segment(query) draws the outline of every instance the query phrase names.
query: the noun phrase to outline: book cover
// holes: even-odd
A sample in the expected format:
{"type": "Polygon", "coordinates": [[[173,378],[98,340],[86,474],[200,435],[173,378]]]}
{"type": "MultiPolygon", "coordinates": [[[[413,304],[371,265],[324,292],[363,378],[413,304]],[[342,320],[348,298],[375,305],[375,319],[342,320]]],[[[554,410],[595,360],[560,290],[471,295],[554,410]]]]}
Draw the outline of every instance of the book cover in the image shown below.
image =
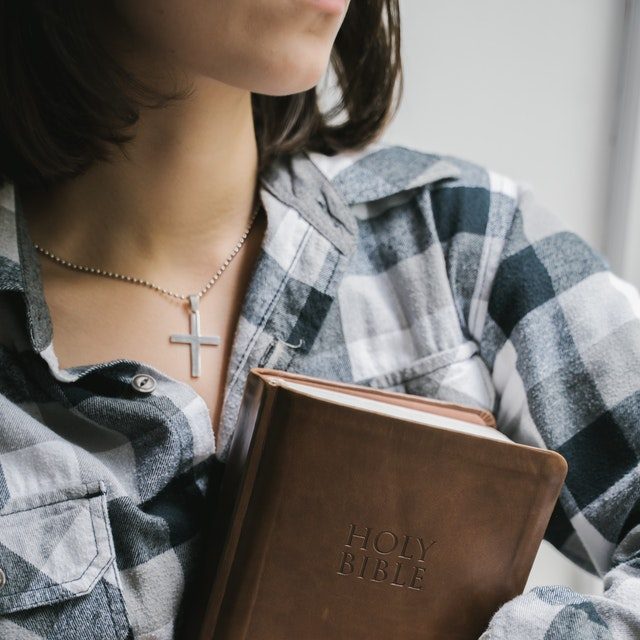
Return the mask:
{"type": "Polygon", "coordinates": [[[217,549],[214,575],[198,640],[256,640],[392,638],[402,640],[476,640],[494,612],[505,602],[522,592],[567,471],[566,461],[559,453],[513,442],[495,428],[494,416],[483,409],[257,367],[250,371],[222,483],[210,544],[217,549]]]}

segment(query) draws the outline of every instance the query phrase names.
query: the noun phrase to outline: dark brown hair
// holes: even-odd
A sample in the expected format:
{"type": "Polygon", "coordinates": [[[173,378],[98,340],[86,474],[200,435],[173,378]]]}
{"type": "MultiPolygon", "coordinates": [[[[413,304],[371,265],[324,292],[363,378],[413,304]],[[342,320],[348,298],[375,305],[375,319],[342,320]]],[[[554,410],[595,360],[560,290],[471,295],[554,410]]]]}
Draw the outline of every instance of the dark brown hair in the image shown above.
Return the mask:
{"type": "MultiPolygon", "coordinates": [[[[109,144],[122,147],[134,137],[126,129],[136,122],[141,108],[157,108],[187,96],[189,92],[157,93],[126,71],[109,56],[92,32],[88,0],[0,0],[0,187],[6,179],[28,187],[45,187],[80,174],[96,160],[106,160],[109,156],[109,144]]],[[[397,110],[403,89],[400,49],[400,21],[398,0],[352,0],[336,38],[330,59],[339,100],[323,113],[319,107],[317,86],[300,93],[285,96],[251,95],[261,171],[274,157],[306,149],[331,155],[345,149],[356,149],[377,138],[397,110]]]]}

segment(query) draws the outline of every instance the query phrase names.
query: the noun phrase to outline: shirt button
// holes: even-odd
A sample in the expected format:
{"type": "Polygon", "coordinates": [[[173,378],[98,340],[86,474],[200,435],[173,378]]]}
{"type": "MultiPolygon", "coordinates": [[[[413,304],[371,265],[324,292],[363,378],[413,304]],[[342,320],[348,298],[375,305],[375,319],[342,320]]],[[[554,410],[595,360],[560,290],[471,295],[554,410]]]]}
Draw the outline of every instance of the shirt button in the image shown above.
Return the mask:
{"type": "Polygon", "coordinates": [[[6,583],[6,575],[2,569],[0,569],[0,588],[4,587],[6,583]]]}
{"type": "Polygon", "coordinates": [[[138,374],[132,379],[131,384],[135,390],[145,393],[149,393],[153,391],[156,387],[156,381],[151,375],[147,374],[138,374]]]}

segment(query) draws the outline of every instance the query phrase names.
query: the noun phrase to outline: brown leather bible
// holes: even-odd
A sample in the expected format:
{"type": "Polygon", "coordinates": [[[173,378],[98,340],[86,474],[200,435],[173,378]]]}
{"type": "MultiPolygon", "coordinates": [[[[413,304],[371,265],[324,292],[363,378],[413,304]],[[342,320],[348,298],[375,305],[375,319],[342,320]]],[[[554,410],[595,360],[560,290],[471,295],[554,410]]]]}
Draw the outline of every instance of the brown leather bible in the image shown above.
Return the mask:
{"type": "Polygon", "coordinates": [[[320,640],[390,638],[397,640],[476,640],[486,627],[492,614],[504,603],[522,592],[568,469],[566,461],[558,452],[515,443],[497,430],[493,414],[479,408],[264,368],[250,369],[219,495],[211,549],[215,576],[197,640],[320,640]]]}

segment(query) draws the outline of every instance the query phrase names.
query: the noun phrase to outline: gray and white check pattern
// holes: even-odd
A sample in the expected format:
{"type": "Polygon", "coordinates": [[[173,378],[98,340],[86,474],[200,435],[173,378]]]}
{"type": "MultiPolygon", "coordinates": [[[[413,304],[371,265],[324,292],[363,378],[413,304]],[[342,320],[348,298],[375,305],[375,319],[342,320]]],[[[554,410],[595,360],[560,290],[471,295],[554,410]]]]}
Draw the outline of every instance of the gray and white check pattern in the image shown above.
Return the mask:
{"type": "Polygon", "coordinates": [[[218,442],[214,441],[207,405],[191,386],[170,377],[146,363],[122,359],[63,369],[58,366],[37,258],[22,215],[19,190],[8,183],[0,193],[0,563],[7,582],[0,590],[0,638],[15,640],[153,640],[176,639],[182,620],[181,614],[201,558],[205,491],[215,491],[226,458],[248,370],[254,366],[265,366],[475,405],[494,411],[500,430],[516,441],[559,451],[570,464],[567,478],[545,537],[572,560],[604,579],[605,595],[587,597],[562,586],[538,587],[503,605],[495,614],[482,640],[640,639],[640,296],[634,287],[611,272],[605,259],[537,202],[529,187],[461,158],[377,142],[360,151],[337,154],[301,153],[272,165],[261,179],[261,193],[269,223],[243,304],[228,369],[218,442]],[[130,382],[143,372],[158,382],[152,393],[141,393],[130,382]]]}

